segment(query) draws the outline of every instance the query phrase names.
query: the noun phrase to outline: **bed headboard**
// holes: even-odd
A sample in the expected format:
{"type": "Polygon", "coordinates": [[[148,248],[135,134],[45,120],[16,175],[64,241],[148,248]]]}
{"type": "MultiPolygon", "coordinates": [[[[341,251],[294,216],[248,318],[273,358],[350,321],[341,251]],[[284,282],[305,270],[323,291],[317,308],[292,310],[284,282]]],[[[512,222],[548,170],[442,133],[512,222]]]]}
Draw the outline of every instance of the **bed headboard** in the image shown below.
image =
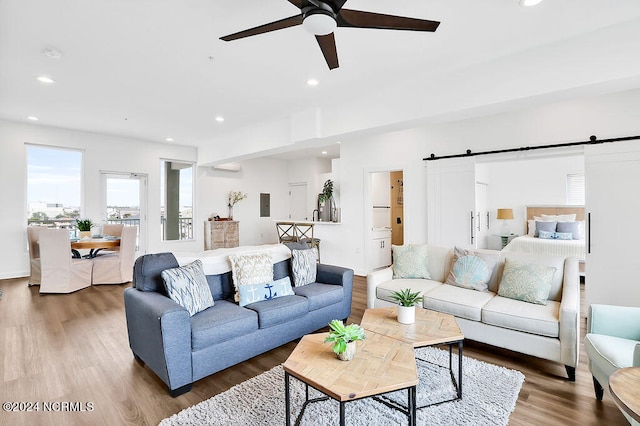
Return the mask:
{"type": "MultiPolygon", "coordinates": [[[[551,215],[572,214],[576,213],[576,221],[581,221],[585,220],[585,210],[584,206],[526,206],[526,220],[533,220],[534,216],[541,217],[542,214],[551,215]]],[[[528,223],[527,221],[524,228],[528,231],[528,223]]]]}

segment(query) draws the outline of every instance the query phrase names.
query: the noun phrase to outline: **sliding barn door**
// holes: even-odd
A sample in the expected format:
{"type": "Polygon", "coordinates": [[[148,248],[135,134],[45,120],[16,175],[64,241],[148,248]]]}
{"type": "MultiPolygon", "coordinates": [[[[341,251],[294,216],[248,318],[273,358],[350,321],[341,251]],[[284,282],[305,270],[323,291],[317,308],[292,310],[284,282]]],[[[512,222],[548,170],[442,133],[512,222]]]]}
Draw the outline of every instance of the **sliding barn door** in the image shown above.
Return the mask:
{"type": "Polygon", "coordinates": [[[475,157],[427,161],[427,200],[428,242],[433,245],[446,246],[476,247],[477,240],[476,235],[477,229],[475,157]]]}
{"type": "Polygon", "coordinates": [[[587,252],[585,264],[585,297],[587,306],[594,303],[630,306],[640,306],[640,263],[638,259],[638,244],[640,240],[640,227],[638,223],[640,208],[640,197],[638,188],[640,184],[640,142],[634,141],[585,146],[585,198],[587,234],[587,252]]]}

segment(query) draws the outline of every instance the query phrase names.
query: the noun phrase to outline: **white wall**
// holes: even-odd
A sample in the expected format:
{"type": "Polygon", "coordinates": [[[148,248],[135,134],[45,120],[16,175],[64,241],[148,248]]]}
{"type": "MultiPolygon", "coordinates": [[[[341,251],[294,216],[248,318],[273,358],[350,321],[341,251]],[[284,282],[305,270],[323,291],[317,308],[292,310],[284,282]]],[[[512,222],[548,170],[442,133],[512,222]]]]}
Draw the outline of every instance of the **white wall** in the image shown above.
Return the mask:
{"type": "Polygon", "coordinates": [[[28,253],[26,249],[26,212],[27,208],[26,191],[26,144],[35,144],[84,150],[84,169],[82,215],[94,219],[102,217],[100,185],[100,171],[132,172],[148,175],[148,197],[149,231],[147,237],[149,251],[195,250],[200,242],[160,242],[160,232],[154,232],[154,223],[159,224],[160,219],[160,159],[165,158],[190,162],[197,161],[197,152],[195,148],[96,134],[42,126],[0,121],[0,197],[3,206],[2,219],[0,223],[0,237],[4,243],[0,246],[0,278],[4,278],[28,275],[28,253]]]}
{"type": "Polygon", "coordinates": [[[247,198],[237,203],[234,207],[233,215],[235,220],[239,221],[240,245],[253,245],[278,243],[274,220],[284,219],[288,213],[289,204],[288,191],[288,162],[270,159],[256,159],[240,162],[241,170],[237,172],[230,172],[214,170],[210,167],[198,167],[197,179],[198,183],[197,198],[199,202],[198,215],[198,231],[197,238],[202,241],[203,229],[202,222],[213,214],[217,214],[222,217],[227,217],[227,194],[231,191],[241,191],[248,194],[247,198]],[[260,193],[270,193],[271,208],[270,217],[260,217],[260,193]]]}
{"type": "Polygon", "coordinates": [[[490,214],[490,234],[498,234],[503,222],[496,219],[498,208],[512,208],[514,213],[514,220],[508,221],[510,231],[519,235],[523,235],[525,231],[525,207],[539,205],[566,205],[566,180],[567,174],[584,173],[584,156],[578,155],[549,158],[503,161],[482,164],[479,168],[485,168],[488,176],[488,197],[487,204],[490,214]]]}
{"type": "MultiPolygon", "coordinates": [[[[350,267],[360,274],[368,272],[366,250],[371,220],[368,214],[370,203],[370,185],[364,177],[370,172],[388,170],[404,170],[405,234],[405,243],[419,243],[427,241],[426,186],[426,169],[422,158],[433,153],[437,156],[462,153],[469,149],[475,152],[500,149],[588,140],[590,135],[596,134],[600,139],[633,135],[640,135],[640,90],[552,103],[538,107],[438,125],[424,126],[372,136],[342,140],[340,180],[342,203],[342,222],[339,238],[337,264],[350,267]]],[[[524,204],[554,201],[541,198],[539,192],[534,201],[519,201],[524,204]]],[[[518,154],[518,158],[525,159],[540,156],[529,151],[518,154]]],[[[515,170],[515,174],[528,175],[534,172],[515,170]]]]}

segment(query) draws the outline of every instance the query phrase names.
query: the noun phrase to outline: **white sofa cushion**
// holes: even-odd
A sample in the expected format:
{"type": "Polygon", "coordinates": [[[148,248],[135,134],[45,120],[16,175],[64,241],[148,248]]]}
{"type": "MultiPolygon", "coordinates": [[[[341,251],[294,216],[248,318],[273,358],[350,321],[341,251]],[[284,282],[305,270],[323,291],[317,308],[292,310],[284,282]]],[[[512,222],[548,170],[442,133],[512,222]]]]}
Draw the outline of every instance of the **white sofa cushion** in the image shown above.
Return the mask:
{"type": "Polygon", "coordinates": [[[381,284],[376,287],[376,298],[393,303],[398,303],[390,296],[394,292],[409,288],[414,292],[419,291],[421,296],[422,296],[427,292],[442,285],[442,283],[436,281],[424,279],[395,279],[388,281],[381,284]]]}
{"type": "Polygon", "coordinates": [[[519,331],[545,336],[559,338],[559,317],[560,303],[552,301],[548,301],[547,305],[539,305],[516,300],[499,296],[496,296],[483,307],[482,312],[482,322],[487,324],[519,331]]]}
{"type": "Polygon", "coordinates": [[[447,284],[442,285],[430,291],[425,295],[423,304],[425,308],[451,314],[458,317],[476,321],[481,321],[481,311],[484,305],[494,297],[496,293],[488,292],[481,292],[467,289],[447,284]]]}

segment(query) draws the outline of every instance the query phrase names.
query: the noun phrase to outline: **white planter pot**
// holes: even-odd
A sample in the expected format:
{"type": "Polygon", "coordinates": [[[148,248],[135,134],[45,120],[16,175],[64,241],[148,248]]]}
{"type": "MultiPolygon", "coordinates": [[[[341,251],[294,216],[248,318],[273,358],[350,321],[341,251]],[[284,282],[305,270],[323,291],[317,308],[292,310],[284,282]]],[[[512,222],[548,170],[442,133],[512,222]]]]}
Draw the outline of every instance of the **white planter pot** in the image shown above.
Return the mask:
{"type": "Polygon", "coordinates": [[[348,343],[347,342],[346,349],[343,353],[339,354],[337,354],[338,358],[344,361],[349,361],[353,359],[355,355],[356,351],[356,343],[357,342],[353,341],[348,343]]]}
{"type": "Polygon", "coordinates": [[[406,307],[406,306],[398,305],[397,310],[397,314],[398,322],[405,324],[413,324],[415,321],[415,306],[406,307]]]}

